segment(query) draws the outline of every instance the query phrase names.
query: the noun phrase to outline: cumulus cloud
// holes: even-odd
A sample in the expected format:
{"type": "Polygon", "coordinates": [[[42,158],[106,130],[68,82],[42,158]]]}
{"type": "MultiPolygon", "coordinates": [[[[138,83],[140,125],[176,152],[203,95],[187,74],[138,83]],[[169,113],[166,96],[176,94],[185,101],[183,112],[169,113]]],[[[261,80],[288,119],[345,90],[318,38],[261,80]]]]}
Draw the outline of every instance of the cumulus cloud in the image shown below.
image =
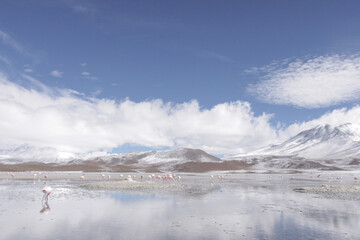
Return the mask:
{"type": "MultiPolygon", "coordinates": [[[[208,109],[203,109],[196,100],[179,104],[166,103],[159,99],[140,102],[134,102],[128,99],[118,102],[113,100],[87,97],[76,92],[62,89],[47,89],[43,86],[37,90],[33,88],[25,88],[7,79],[4,75],[0,75],[0,112],[3,113],[0,119],[0,146],[7,147],[25,144],[29,144],[41,147],[50,147],[62,152],[77,153],[86,153],[101,150],[109,151],[124,144],[134,144],[149,147],[183,147],[200,148],[213,154],[236,154],[269,144],[276,136],[276,132],[269,124],[270,114],[264,114],[255,117],[249,103],[239,101],[219,104],[208,109]]],[[[36,83],[36,79],[26,77],[36,83]]]]}
{"type": "Polygon", "coordinates": [[[265,72],[265,76],[259,83],[249,86],[248,90],[254,95],[265,102],[284,105],[291,105],[306,108],[315,108],[326,107],[346,102],[350,102],[360,99],[360,56],[347,56],[333,55],[318,57],[307,60],[286,61],[284,65],[272,64],[261,69],[265,72]]]}
{"type": "Polygon", "coordinates": [[[63,76],[63,72],[62,72],[58,70],[54,70],[50,72],[51,75],[55,77],[61,78],[63,76]]]}

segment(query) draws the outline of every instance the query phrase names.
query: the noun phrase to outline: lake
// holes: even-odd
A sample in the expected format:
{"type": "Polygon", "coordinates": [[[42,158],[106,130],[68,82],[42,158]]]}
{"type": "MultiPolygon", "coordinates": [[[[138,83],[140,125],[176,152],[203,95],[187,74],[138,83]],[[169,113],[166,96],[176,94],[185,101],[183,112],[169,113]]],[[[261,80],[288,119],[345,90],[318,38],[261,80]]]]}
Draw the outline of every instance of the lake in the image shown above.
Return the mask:
{"type": "Polygon", "coordinates": [[[179,173],[181,181],[150,179],[147,173],[142,181],[139,173],[122,173],[124,176],[135,175],[134,181],[126,181],[120,178],[120,173],[105,173],[105,181],[101,178],[100,173],[85,173],[85,180],[80,179],[81,172],[52,172],[37,174],[35,180],[31,172],[15,173],[14,179],[6,173],[0,171],[0,239],[159,239],[359,239],[360,213],[359,193],[346,194],[338,193],[331,195],[293,191],[303,187],[330,185],[358,186],[359,182],[353,179],[357,172],[324,172],[306,171],[301,173],[234,172],[228,173],[186,174],[179,173]],[[40,190],[45,186],[51,186],[53,190],[47,203],[42,200],[43,194],[40,190]],[[42,177],[47,174],[47,181],[42,177]],[[209,179],[212,174],[214,179],[209,179]],[[219,175],[224,177],[219,179],[219,175]]]}

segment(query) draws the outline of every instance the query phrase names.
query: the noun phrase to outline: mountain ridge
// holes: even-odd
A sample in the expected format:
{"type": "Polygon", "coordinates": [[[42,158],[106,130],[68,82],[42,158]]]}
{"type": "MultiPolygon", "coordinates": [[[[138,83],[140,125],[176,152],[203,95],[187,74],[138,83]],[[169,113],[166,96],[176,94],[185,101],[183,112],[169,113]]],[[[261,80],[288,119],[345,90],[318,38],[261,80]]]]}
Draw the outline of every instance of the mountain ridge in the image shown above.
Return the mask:
{"type": "Polygon", "coordinates": [[[308,158],[324,158],[331,159],[360,157],[360,127],[354,124],[348,123],[333,127],[328,124],[319,126],[303,131],[292,137],[282,143],[275,145],[270,145],[248,153],[244,155],[236,155],[232,157],[258,155],[269,155],[290,156],[294,156],[308,158]]]}

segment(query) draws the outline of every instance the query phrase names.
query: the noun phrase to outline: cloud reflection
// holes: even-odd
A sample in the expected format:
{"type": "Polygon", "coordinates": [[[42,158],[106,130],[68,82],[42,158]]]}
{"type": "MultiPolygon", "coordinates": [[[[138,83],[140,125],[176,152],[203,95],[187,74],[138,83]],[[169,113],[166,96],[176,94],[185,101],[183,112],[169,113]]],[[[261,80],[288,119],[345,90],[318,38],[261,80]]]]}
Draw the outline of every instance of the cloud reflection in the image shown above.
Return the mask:
{"type": "MultiPolygon", "coordinates": [[[[293,185],[298,183],[284,181],[272,182],[268,180],[268,176],[258,179],[254,175],[243,181],[235,178],[213,184],[221,186],[222,191],[214,191],[200,197],[187,197],[183,195],[165,195],[154,192],[141,194],[123,193],[112,191],[95,191],[79,188],[72,182],[52,182],[52,186],[58,190],[52,196],[51,200],[54,207],[50,215],[45,215],[34,214],[33,209],[38,207],[37,201],[31,201],[35,195],[34,187],[31,181],[27,185],[23,183],[18,183],[9,187],[0,188],[0,224],[8,226],[2,232],[3,239],[26,239],[30,238],[43,239],[55,238],[62,239],[94,239],[249,239],[312,239],[316,238],[325,239],[350,239],[357,236],[357,228],[359,221],[359,210],[357,202],[332,199],[316,198],[310,195],[292,191],[293,185]]],[[[46,201],[41,212],[49,213],[50,207],[46,201]]],[[[209,189],[210,185],[204,182],[203,187],[209,189]]]]}

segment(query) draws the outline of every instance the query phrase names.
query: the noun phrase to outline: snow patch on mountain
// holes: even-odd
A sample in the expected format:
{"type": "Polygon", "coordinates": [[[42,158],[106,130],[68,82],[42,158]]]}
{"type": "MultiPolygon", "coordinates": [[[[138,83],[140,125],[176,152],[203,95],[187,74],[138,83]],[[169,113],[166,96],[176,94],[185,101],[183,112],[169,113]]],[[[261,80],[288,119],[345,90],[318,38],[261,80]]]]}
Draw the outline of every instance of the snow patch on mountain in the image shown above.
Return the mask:
{"type": "Polygon", "coordinates": [[[4,149],[0,149],[0,159],[2,163],[30,162],[34,161],[35,162],[56,162],[54,163],[67,161],[76,157],[73,153],[63,152],[58,151],[54,148],[50,147],[38,147],[26,144],[22,145],[16,146],[4,149]]]}
{"type": "Polygon", "coordinates": [[[228,159],[232,159],[246,156],[261,155],[270,156],[268,155],[279,156],[293,156],[307,158],[316,158],[339,159],[360,157],[360,126],[354,124],[349,123],[335,127],[328,125],[318,126],[314,128],[300,132],[299,134],[280,144],[276,145],[271,145],[249,153],[245,155],[239,155],[233,156],[228,159]]]}

